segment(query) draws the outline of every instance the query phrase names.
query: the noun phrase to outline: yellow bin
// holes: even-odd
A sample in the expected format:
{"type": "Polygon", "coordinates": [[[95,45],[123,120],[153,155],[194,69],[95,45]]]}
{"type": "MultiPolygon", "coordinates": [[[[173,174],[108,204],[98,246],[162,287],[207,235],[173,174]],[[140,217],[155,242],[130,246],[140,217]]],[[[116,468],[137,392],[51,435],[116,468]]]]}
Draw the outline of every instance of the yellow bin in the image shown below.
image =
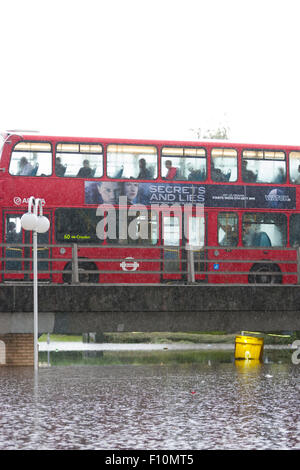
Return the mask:
{"type": "Polygon", "coordinates": [[[263,351],[264,339],[262,338],[247,336],[236,336],[235,343],[235,359],[242,360],[262,360],[263,351]]]}

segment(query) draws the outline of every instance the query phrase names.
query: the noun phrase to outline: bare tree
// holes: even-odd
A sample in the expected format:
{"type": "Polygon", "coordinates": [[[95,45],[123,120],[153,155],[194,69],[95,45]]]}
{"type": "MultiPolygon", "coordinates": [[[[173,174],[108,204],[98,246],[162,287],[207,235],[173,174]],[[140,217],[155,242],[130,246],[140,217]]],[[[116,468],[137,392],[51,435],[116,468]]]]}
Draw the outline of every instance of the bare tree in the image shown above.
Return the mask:
{"type": "Polygon", "coordinates": [[[197,140],[206,139],[213,139],[228,140],[229,138],[229,134],[230,128],[227,126],[219,126],[219,127],[211,129],[205,129],[203,132],[203,129],[199,127],[197,128],[190,128],[189,130],[193,132],[194,133],[197,140]]]}
{"type": "Polygon", "coordinates": [[[229,136],[229,127],[228,127],[222,126],[224,127],[219,127],[215,129],[208,129],[205,133],[203,137],[205,139],[213,139],[228,140],[229,136]]]}
{"type": "Polygon", "coordinates": [[[200,128],[190,128],[189,130],[193,132],[196,136],[196,137],[199,141],[201,139],[201,135],[202,129],[200,128]]]}

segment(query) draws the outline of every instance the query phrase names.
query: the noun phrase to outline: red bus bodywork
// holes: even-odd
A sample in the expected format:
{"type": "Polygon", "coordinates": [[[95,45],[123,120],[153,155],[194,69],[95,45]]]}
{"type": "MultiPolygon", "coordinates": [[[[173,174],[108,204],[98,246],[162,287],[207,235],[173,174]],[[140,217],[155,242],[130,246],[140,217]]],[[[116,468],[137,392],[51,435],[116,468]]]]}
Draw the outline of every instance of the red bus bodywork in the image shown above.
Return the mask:
{"type": "MultiPolygon", "coordinates": [[[[12,134],[6,136],[2,149],[0,168],[0,196],[1,216],[0,225],[1,243],[7,243],[5,236],[8,215],[19,217],[27,210],[28,200],[32,195],[45,201],[44,212],[50,219],[50,229],[41,242],[53,245],[44,252],[55,260],[48,263],[50,271],[58,271],[66,269],[68,262],[63,260],[71,257],[72,245],[63,247],[55,246],[63,243],[56,240],[55,212],[60,208],[90,208],[96,210],[98,204],[85,204],[84,185],[86,181],[94,181],[94,178],[72,178],[56,176],[54,171],[57,144],[61,142],[66,143],[101,144],[103,148],[103,176],[96,181],[112,181],[107,176],[106,150],[108,145],[127,145],[152,146],[157,148],[158,158],[157,177],[154,184],[166,184],[166,180],[161,177],[162,166],[161,151],[163,147],[181,147],[204,148],[207,156],[206,179],[202,182],[193,182],[194,187],[201,186],[211,189],[224,187],[224,183],[213,181],[211,166],[211,149],[235,149],[237,153],[237,180],[226,184],[234,193],[236,188],[244,187],[281,188],[292,188],[295,200],[293,208],[274,209],[266,208],[239,208],[227,205],[215,207],[204,205],[205,238],[194,280],[212,283],[237,283],[241,284],[251,282],[251,274],[254,267],[264,265],[277,266],[279,275],[273,282],[288,283],[297,283],[296,267],[297,253],[295,246],[290,246],[289,219],[292,214],[300,213],[299,196],[300,187],[290,182],[290,173],[289,156],[291,152],[300,152],[300,147],[269,145],[237,144],[229,142],[186,142],[88,138],[12,134]],[[280,247],[248,249],[242,243],[242,215],[248,212],[284,214],[287,218],[286,247],[280,247]],[[245,183],[242,179],[242,153],[244,149],[255,149],[284,152],[286,159],[286,184],[255,183],[245,183]],[[48,176],[17,176],[9,173],[11,155],[15,145],[21,142],[50,143],[52,150],[52,174],[48,176]],[[221,246],[218,237],[218,216],[222,213],[236,213],[238,220],[238,241],[236,246],[221,246]]],[[[171,252],[172,248],[164,246],[162,212],[158,212],[158,243],[154,246],[146,246],[138,249],[130,245],[117,247],[102,244],[94,248],[79,243],[78,254],[79,259],[92,259],[90,266],[105,273],[99,275],[99,283],[155,283],[187,280],[182,272],[185,268],[183,249],[178,251],[176,273],[164,271],[164,266],[167,252],[171,252]],[[111,260],[98,262],[94,259],[111,260]]],[[[23,247],[17,252],[23,269],[31,269],[31,247],[23,247]]],[[[0,281],[24,280],[24,274],[5,272],[5,262],[2,261],[0,281]]],[[[62,273],[44,273],[40,271],[39,279],[59,283],[65,280],[62,273]]],[[[31,234],[23,234],[22,243],[27,244],[32,243],[31,234]]],[[[2,247],[2,259],[5,258],[6,248],[2,247]]],[[[181,237],[180,247],[184,248],[185,243],[181,237]]],[[[128,181],[118,177],[117,182],[128,181]]],[[[185,187],[192,183],[184,181],[185,187]]]]}

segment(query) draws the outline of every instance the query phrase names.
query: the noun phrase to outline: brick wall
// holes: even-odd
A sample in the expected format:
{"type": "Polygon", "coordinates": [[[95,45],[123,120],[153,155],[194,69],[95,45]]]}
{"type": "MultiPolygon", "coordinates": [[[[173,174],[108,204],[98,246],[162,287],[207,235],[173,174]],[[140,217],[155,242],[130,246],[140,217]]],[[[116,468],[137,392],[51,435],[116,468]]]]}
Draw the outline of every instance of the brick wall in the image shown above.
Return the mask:
{"type": "Polygon", "coordinates": [[[5,353],[2,342],[0,345],[0,365],[3,365],[4,361],[3,359],[5,358],[5,365],[10,366],[34,366],[34,339],[33,334],[7,334],[5,335],[0,335],[0,339],[5,345],[5,353]]]}
{"type": "Polygon", "coordinates": [[[4,342],[0,340],[0,366],[6,364],[6,357],[5,348],[5,344],[4,342]]]}

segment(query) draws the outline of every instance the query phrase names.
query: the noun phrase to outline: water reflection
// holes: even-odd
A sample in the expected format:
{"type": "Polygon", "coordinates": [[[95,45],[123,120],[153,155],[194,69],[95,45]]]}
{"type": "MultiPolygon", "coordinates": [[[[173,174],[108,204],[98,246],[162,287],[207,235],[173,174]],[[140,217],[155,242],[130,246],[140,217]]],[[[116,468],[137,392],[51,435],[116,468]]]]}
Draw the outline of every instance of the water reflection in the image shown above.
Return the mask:
{"type": "Polygon", "coordinates": [[[57,365],[124,365],[128,364],[139,365],[169,365],[215,363],[233,363],[234,360],[232,352],[219,350],[220,351],[174,351],[166,350],[164,351],[51,351],[49,355],[45,352],[39,352],[39,358],[40,366],[57,365]]]}
{"type": "Polygon", "coordinates": [[[51,355],[52,367],[39,368],[38,379],[31,368],[0,368],[0,449],[232,449],[279,449],[300,448],[299,431],[299,367],[280,357],[280,361],[268,351],[270,363],[250,364],[235,363],[232,353],[219,351],[193,352],[164,351],[145,355],[134,353],[136,357],[126,352],[119,354],[106,351],[102,357],[84,359],[102,361],[101,365],[75,365],[63,366],[55,365],[51,355]],[[184,356],[181,363],[176,363],[179,355],[184,356]]]}
{"type": "MultiPolygon", "coordinates": [[[[260,361],[251,360],[247,361],[239,360],[235,361],[232,347],[231,350],[216,349],[212,350],[170,350],[166,347],[165,350],[157,351],[141,351],[137,350],[117,351],[110,350],[104,351],[99,350],[83,351],[66,351],[62,350],[46,351],[39,352],[39,360],[40,366],[59,365],[119,365],[123,364],[148,365],[168,365],[191,364],[234,363],[240,368],[250,368],[260,364],[260,361]]],[[[278,349],[274,350],[265,350],[263,360],[264,364],[271,364],[275,362],[281,363],[285,362],[289,364],[291,361],[291,350],[283,349],[278,349]]]]}

